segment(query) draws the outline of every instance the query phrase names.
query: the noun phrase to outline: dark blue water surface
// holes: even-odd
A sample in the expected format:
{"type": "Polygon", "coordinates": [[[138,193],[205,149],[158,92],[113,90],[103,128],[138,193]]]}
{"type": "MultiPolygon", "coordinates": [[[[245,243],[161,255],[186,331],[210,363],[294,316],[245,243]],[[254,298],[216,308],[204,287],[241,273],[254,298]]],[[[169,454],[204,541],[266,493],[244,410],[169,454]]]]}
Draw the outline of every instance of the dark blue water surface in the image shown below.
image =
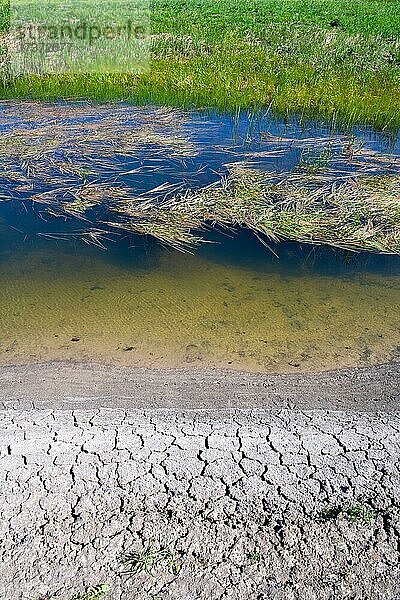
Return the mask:
{"type": "MultiPolygon", "coordinates": [[[[101,223],[107,212],[107,200],[86,212],[84,220],[71,216],[53,217],[47,204],[31,200],[36,193],[57,189],[55,197],[62,200],[72,199],[64,189],[82,184],[82,175],[68,174],[60,180],[60,172],[52,179],[54,164],[68,159],[71,147],[79,138],[80,127],[90,124],[102,131],[105,121],[121,121],[125,133],[143,126],[143,114],[160,137],[136,145],[134,153],[121,150],[117,131],[108,141],[112,148],[103,163],[104,140],[97,147],[93,141],[90,157],[83,152],[79,159],[81,168],[87,168],[84,183],[104,183],[126,187],[136,196],[168,195],[189,189],[195,189],[217,181],[227,172],[231,163],[246,163],[253,167],[274,172],[301,171],[310,167],[323,170],[332,179],[360,171],[372,174],[397,172],[400,149],[400,136],[388,131],[377,132],[365,127],[343,131],[321,121],[298,122],[295,118],[283,120],[266,113],[245,111],[232,115],[209,112],[176,112],[179,132],[174,131],[174,112],[169,119],[160,118],[155,107],[140,108],[123,105],[102,105],[76,104],[76,114],[72,104],[45,105],[7,102],[0,104],[0,131],[2,136],[23,136],[25,131],[44,131],[43,139],[52,137],[52,127],[70,129],[71,134],[54,148],[43,145],[44,164],[49,168],[46,177],[29,176],[29,186],[7,176],[0,177],[2,187],[0,207],[0,256],[8,256],[11,249],[28,252],[35,248],[50,246],[81,252],[104,252],[103,248],[87,249],[81,238],[81,232],[95,228],[107,232],[102,242],[110,259],[126,264],[151,263],[163,249],[155,242],[112,230],[101,223]],[[180,135],[187,147],[184,152],[163,146],[163,136],[180,135]],[[350,149],[350,156],[344,156],[343,150],[350,149]],[[387,158],[384,162],[379,161],[382,154],[387,158]]],[[[269,244],[269,250],[248,232],[216,231],[206,234],[213,244],[204,245],[196,251],[213,261],[291,272],[305,265],[314,272],[336,273],[351,272],[358,269],[390,274],[399,273],[399,257],[358,254],[291,243],[269,244]]],[[[18,173],[27,174],[24,153],[12,159],[12,166],[18,173]]],[[[28,147],[37,144],[41,153],[40,137],[28,147]]]]}

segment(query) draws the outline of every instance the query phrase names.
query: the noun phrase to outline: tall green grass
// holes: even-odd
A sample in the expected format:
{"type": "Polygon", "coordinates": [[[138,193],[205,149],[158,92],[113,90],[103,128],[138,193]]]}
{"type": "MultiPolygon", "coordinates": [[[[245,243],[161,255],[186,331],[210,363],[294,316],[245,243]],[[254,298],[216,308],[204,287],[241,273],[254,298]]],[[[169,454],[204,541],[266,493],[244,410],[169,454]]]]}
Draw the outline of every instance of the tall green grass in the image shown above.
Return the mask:
{"type": "Polygon", "coordinates": [[[239,107],[269,107],[281,113],[298,112],[308,115],[319,115],[349,123],[366,122],[379,128],[400,126],[400,0],[285,0],[158,0],[154,0],[152,7],[151,67],[148,71],[139,75],[58,75],[7,80],[0,90],[1,97],[64,98],[121,99],[138,103],[149,102],[233,110],[239,107]]]}

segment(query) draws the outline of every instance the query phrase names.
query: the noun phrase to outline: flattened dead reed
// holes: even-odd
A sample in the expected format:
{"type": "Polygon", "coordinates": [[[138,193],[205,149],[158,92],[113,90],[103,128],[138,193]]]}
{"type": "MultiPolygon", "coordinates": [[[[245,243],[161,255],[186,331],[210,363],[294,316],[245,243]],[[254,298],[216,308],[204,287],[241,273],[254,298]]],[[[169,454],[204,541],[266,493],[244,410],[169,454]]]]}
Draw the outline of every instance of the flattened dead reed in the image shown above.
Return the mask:
{"type": "Polygon", "coordinates": [[[152,198],[117,201],[110,209],[118,215],[118,220],[108,221],[108,225],[136,233],[152,236],[161,242],[183,250],[188,249],[205,238],[200,232],[210,225],[230,227],[246,227],[257,235],[273,241],[287,240],[320,245],[324,244],[352,251],[365,251],[390,254],[400,254],[400,177],[395,175],[350,177],[328,184],[323,176],[294,173],[279,174],[231,165],[229,174],[218,182],[200,189],[162,199],[152,198]]]}
{"type": "MultiPolygon", "coordinates": [[[[261,135],[263,142],[259,147],[239,153],[228,147],[210,144],[210,150],[218,154],[219,172],[228,171],[218,182],[195,190],[196,172],[188,173],[184,162],[190,157],[201,155],[202,146],[185,124],[190,123],[190,114],[174,109],[151,107],[145,109],[119,104],[115,105],[18,103],[3,103],[1,115],[0,176],[3,183],[0,200],[25,200],[42,206],[47,214],[79,219],[82,223],[82,237],[86,240],[98,239],[98,228],[110,227],[114,230],[151,236],[162,243],[181,250],[189,250],[206,238],[206,230],[211,226],[248,228],[265,241],[293,240],[311,244],[327,244],[348,250],[400,254],[400,222],[398,160],[396,156],[369,149],[350,136],[333,134],[329,137],[296,138],[261,135]],[[294,149],[302,150],[301,159],[293,172],[281,173],[264,170],[271,167],[271,161],[294,149]],[[143,179],[161,175],[165,182],[143,193],[143,179]],[[135,176],[133,186],[126,182],[125,175],[135,176]],[[238,157],[237,162],[226,164],[227,160],[238,157]]],[[[206,166],[199,164],[198,173],[206,166]]]]}

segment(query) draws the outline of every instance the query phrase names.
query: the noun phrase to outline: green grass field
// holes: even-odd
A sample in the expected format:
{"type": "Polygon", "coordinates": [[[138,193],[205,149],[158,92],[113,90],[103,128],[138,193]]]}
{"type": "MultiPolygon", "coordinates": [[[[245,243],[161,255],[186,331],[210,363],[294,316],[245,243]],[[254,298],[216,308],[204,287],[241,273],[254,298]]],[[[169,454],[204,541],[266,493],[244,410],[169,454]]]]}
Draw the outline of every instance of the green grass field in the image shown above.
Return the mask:
{"type": "Polygon", "coordinates": [[[154,0],[151,9],[151,61],[149,70],[139,75],[116,74],[112,75],[57,75],[8,79],[0,91],[2,97],[33,97],[37,98],[86,97],[97,99],[123,99],[141,103],[149,101],[158,103],[234,110],[239,107],[271,107],[279,113],[293,112],[334,118],[345,124],[365,122],[380,128],[400,126],[400,0],[217,0],[154,0]]]}

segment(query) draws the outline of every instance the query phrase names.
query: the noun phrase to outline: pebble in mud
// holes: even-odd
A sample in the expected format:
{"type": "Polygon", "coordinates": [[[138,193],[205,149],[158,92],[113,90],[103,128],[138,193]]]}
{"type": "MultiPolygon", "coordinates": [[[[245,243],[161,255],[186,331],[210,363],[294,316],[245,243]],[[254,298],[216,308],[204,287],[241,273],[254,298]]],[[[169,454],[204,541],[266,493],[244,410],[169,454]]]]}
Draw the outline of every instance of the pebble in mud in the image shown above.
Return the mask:
{"type": "Polygon", "coordinates": [[[192,363],[192,362],[201,361],[203,360],[204,356],[201,350],[197,345],[193,344],[189,344],[186,348],[185,353],[185,362],[192,363]]]}

